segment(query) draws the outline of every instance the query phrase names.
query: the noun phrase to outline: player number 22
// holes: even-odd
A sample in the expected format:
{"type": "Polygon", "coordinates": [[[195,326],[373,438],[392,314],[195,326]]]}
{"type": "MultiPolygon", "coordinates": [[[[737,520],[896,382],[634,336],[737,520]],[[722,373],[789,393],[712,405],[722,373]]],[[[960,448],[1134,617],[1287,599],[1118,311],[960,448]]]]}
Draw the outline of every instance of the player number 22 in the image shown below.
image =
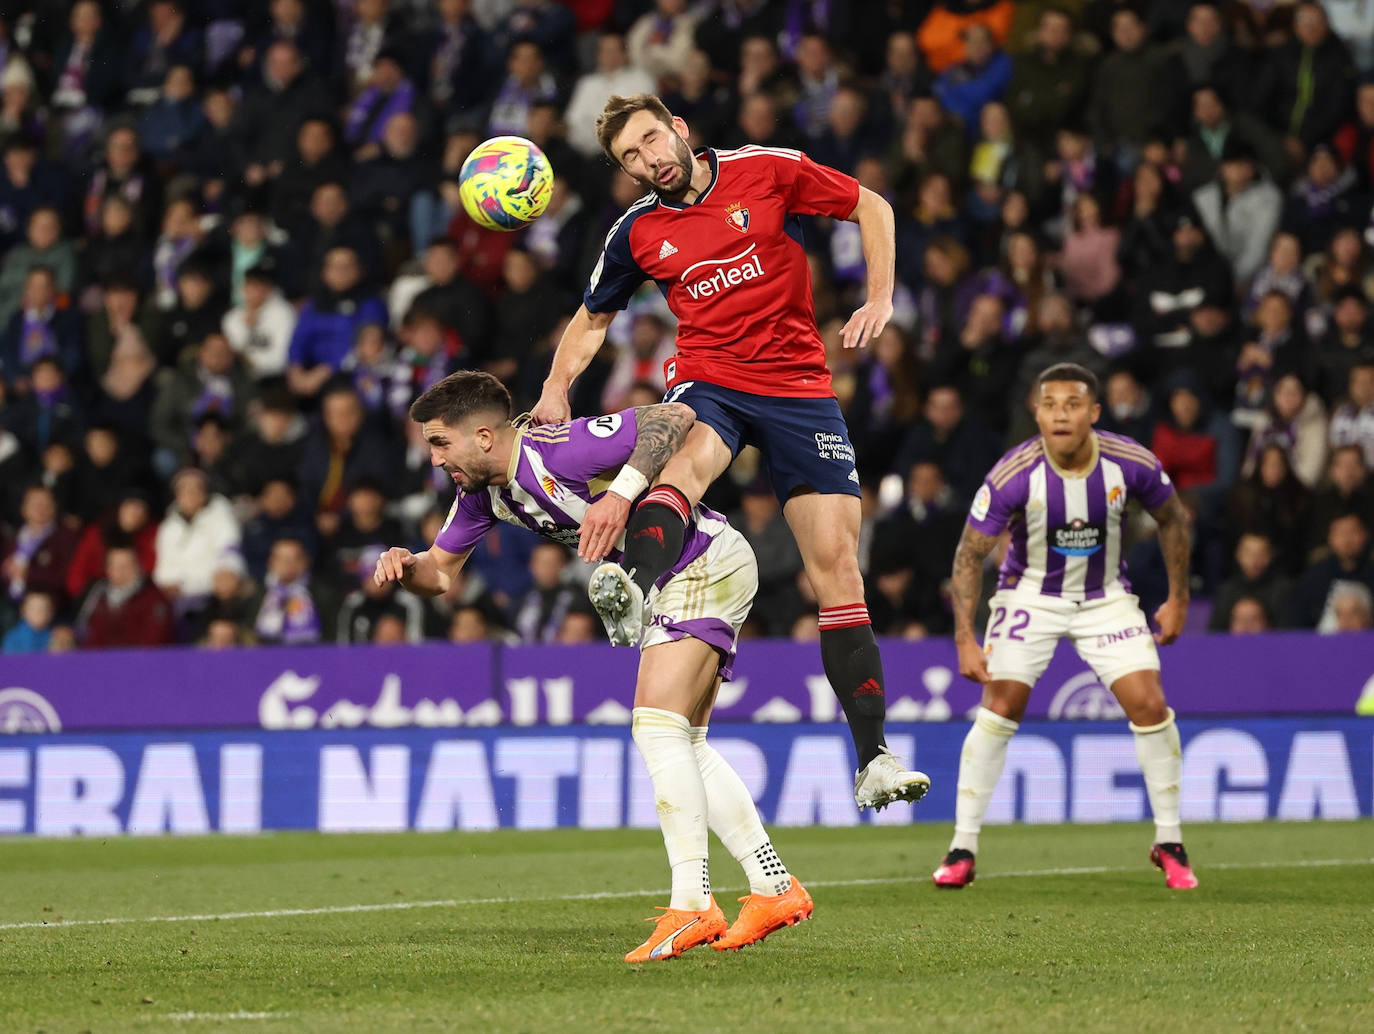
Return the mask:
{"type": "MultiPolygon", "coordinates": [[[[1023,633],[1030,623],[1030,615],[1027,611],[1018,609],[1011,613],[1012,622],[1006,630],[1005,637],[1009,640],[1024,642],[1023,633]]],[[[1000,627],[1008,615],[1007,609],[999,606],[995,608],[987,636],[990,639],[998,637],[1000,627]]]]}

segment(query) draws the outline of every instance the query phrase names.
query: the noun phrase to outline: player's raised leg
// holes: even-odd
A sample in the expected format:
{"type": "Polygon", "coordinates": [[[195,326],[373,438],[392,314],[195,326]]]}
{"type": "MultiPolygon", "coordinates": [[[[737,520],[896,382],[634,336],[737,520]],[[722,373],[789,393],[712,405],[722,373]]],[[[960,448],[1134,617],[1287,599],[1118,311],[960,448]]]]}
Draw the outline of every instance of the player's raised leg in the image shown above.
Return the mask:
{"type": "Polygon", "coordinates": [[[881,656],[864,601],[864,588],[857,557],[861,511],[858,496],[801,491],[787,500],[784,509],[820,607],[820,640],[824,671],[846,715],[860,765],[856,774],[855,797],[857,806],[880,808],[899,800],[919,801],[929,788],[928,776],[905,768],[887,749],[884,741],[885,689],[881,656]]]}
{"type": "Polygon", "coordinates": [[[750,889],[739,915],[722,938],[712,946],[718,950],[737,950],[762,940],[771,933],[809,918],[814,908],[810,894],[788,870],[771,843],[751,795],[739,776],[707,739],[710,709],[715,694],[694,716],[691,736],[707,797],[709,827],[744,870],[750,889]]]}
{"type": "Polygon", "coordinates": [[[711,893],[709,880],[707,806],[706,791],[692,741],[690,719],[713,687],[720,659],[716,649],[697,639],[686,638],[645,648],[642,655],[632,715],[632,734],[649,773],[671,870],[672,890],[669,906],[651,920],[657,925],[646,941],[626,956],[627,963],[673,958],[689,948],[718,940],[728,926],[711,893]]]}
{"type": "Polygon", "coordinates": [[[1191,889],[1199,886],[1182,842],[1180,815],[1180,790],[1182,774],[1181,742],[1173,710],[1167,706],[1158,670],[1146,669],[1121,676],[1111,683],[1110,688],[1127,714],[1155,823],[1155,836],[1149,859],[1165,873],[1167,887],[1174,889],[1191,889]]]}
{"type": "Polygon", "coordinates": [[[643,599],[647,599],[653,586],[678,558],[682,548],[688,515],[712,483],[731,463],[734,453],[714,427],[698,421],[691,428],[682,447],[665,465],[654,487],[640,500],[627,525],[622,566],[632,579],[643,599]]]}

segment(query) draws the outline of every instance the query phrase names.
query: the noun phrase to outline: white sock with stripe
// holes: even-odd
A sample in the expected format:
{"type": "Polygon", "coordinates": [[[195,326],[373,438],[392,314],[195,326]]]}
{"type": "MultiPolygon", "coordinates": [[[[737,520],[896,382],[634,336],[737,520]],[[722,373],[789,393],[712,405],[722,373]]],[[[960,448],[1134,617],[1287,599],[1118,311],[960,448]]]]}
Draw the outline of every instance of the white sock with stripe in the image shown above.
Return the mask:
{"type": "Polygon", "coordinates": [[[1020,725],[981,706],[962,747],[957,783],[955,832],[949,850],[964,849],[976,854],[983,818],[994,790],[1002,774],[1009,741],[1020,725]]]}
{"type": "Polygon", "coordinates": [[[1182,769],[1180,736],[1175,721],[1174,711],[1170,708],[1164,721],[1154,726],[1143,727],[1130,723],[1134,738],[1137,756],[1143,775],[1156,827],[1155,843],[1181,843],[1180,792],[1182,769]]]}
{"type": "Polygon", "coordinates": [[[708,909],[710,902],[708,857],[707,796],[690,735],[690,725],[686,717],[664,709],[637,707],[632,711],[632,735],[645,763],[654,790],[656,808],[672,873],[671,908],[695,911],[708,909]]]}
{"type": "Polygon", "coordinates": [[[707,727],[691,727],[691,739],[706,793],[709,827],[744,869],[752,894],[775,896],[785,893],[791,885],[791,876],[773,847],[761,821],[753,799],[742,780],[715,748],[707,742],[707,727]]]}

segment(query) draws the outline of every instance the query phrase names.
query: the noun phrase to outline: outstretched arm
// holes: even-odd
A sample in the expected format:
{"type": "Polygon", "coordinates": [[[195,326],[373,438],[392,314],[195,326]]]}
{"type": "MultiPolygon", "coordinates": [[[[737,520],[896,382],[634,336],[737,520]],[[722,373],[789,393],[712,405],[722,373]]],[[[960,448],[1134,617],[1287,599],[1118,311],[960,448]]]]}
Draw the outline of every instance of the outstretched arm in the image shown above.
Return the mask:
{"type": "Polygon", "coordinates": [[[654,480],[674,453],[680,448],[694,421],[694,411],[680,403],[662,403],[636,408],[635,413],[637,438],[634,450],[606,492],[587,509],[580,527],[579,556],[590,562],[599,561],[607,555],[626,526],[631,504],[654,480]]]}
{"type": "Polygon", "coordinates": [[[867,188],[860,187],[858,204],[847,220],[859,224],[867,273],[866,282],[866,303],[853,314],[842,330],[842,340],[845,348],[862,347],[881,333],[893,313],[892,299],[895,281],[895,222],[892,207],[882,196],[867,188]]]}
{"type": "Polygon", "coordinates": [[[453,554],[433,545],[427,550],[415,555],[403,547],[391,547],[378,558],[373,578],[376,584],[383,585],[390,581],[398,581],[404,588],[418,595],[432,597],[443,595],[449,588],[471,553],[453,554]]]}
{"type": "Polygon", "coordinates": [[[984,562],[997,545],[997,537],[980,533],[966,523],[956,550],[950,584],[955,628],[954,637],[958,652],[960,672],[966,678],[981,683],[987,682],[990,676],[974,628],[974,618],[981,598],[984,562]]]}
{"type": "Polygon", "coordinates": [[[585,368],[600,348],[604,340],[606,331],[615,316],[614,312],[590,313],[583,304],[570,321],[557,347],[550,372],[544,383],[541,397],[531,413],[531,419],[536,424],[567,422],[571,416],[568,393],[574,380],[585,368]]]}
{"type": "Polygon", "coordinates": [[[1189,578],[1191,543],[1191,516],[1177,494],[1173,494],[1160,507],[1150,512],[1158,524],[1158,542],[1165,561],[1169,586],[1169,598],[1155,611],[1155,619],[1160,631],[1154,635],[1160,645],[1168,645],[1177,639],[1185,622],[1190,595],[1189,578]]]}

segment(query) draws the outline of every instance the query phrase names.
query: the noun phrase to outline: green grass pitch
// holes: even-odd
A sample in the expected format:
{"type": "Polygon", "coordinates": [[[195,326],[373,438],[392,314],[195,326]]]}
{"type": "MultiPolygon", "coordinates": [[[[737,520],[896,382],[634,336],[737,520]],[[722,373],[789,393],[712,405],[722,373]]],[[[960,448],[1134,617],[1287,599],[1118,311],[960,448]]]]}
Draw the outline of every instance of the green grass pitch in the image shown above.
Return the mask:
{"type": "MultiPolygon", "coordinates": [[[[1150,831],[1143,826],[993,828],[984,835],[978,883],[960,892],[936,892],[926,878],[944,850],[948,829],[933,826],[775,830],[778,850],[816,897],[816,918],[736,955],[699,948],[674,961],[631,968],[620,959],[650,928],[639,920],[666,901],[666,866],[657,832],[633,831],[50,841],[0,840],[0,1031],[305,1031],[877,1031],[1374,1031],[1374,823],[1197,825],[1185,831],[1202,888],[1171,893],[1146,860],[1150,831]]],[[[732,918],[742,879],[737,865],[717,848],[712,860],[718,899],[732,918]]]]}

